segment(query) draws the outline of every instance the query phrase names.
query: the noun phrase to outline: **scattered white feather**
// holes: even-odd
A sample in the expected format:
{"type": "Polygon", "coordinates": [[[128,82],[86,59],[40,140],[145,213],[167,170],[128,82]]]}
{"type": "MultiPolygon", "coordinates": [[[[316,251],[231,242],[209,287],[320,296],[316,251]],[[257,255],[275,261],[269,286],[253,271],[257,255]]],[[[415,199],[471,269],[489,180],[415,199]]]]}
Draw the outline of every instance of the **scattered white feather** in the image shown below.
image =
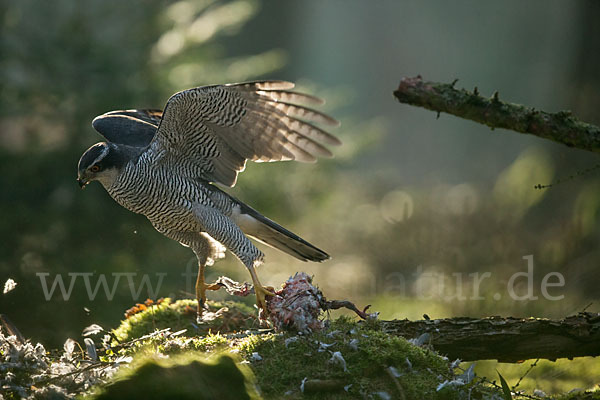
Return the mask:
{"type": "Polygon", "coordinates": [[[12,278],[8,278],[4,285],[3,294],[6,294],[16,288],[17,284],[12,278]]]}
{"type": "Polygon", "coordinates": [[[96,334],[101,332],[105,330],[99,325],[97,324],[92,324],[85,328],[82,333],[83,336],[88,336],[96,334]]]}
{"type": "Polygon", "coordinates": [[[381,391],[373,393],[378,396],[380,399],[385,400],[391,400],[392,398],[390,394],[384,391],[381,391]]]}
{"type": "MultiPolygon", "coordinates": [[[[438,385],[436,390],[439,391],[446,387],[458,386],[462,386],[470,383],[474,379],[475,375],[474,371],[475,363],[472,363],[466,371],[462,374],[458,376],[452,380],[446,380],[442,383],[438,385]]],[[[457,367],[460,362],[457,358],[451,365],[451,366],[456,364],[457,367]]]]}
{"type": "Polygon", "coordinates": [[[461,379],[455,379],[453,380],[446,380],[442,383],[441,383],[437,386],[436,391],[439,391],[446,387],[450,387],[461,386],[465,385],[465,382],[461,379]]]}
{"type": "Polygon", "coordinates": [[[63,361],[71,361],[73,358],[73,353],[75,348],[76,342],[76,341],[70,338],[65,341],[65,342],[63,346],[64,352],[64,356],[60,359],[63,361]]]}
{"type": "Polygon", "coordinates": [[[398,378],[402,376],[403,374],[398,371],[395,367],[391,366],[389,366],[388,369],[392,375],[393,376],[396,378],[398,378]]]}
{"type": "Polygon", "coordinates": [[[201,324],[204,323],[211,322],[219,318],[225,313],[229,311],[228,307],[223,307],[221,308],[215,312],[210,312],[206,311],[201,315],[203,316],[198,316],[197,321],[197,323],[201,324]]]}
{"type": "Polygon", "coordinates": [[[0,369],[5,371],[4,375],[0,374],[0,381],[10,382],[10,390],[14,392],[17,398],[74,398],[83,391],[96,384],[106,383],[119,368],[118,363],[107,365],[101,365],[97,368],[88,363],[84,364],[80,362],[79,357],[75,357],[77,347],[75,341],[67,340],[64,345],[64,352],[58,361],[52,360],[43,345],[19,341],[14,335],[6,336],[0,329],[0,369]],[[50,384],[46,384],[48,377],[55,377],[61,375],[60,380],[56,380],[50,384]]]}
{"type": "Polygon", "coordinates": [[[306,376],[302,381],[300,386],[300,390],[303,394],[304,393],[305,383],[306,382],[308,378],[306,376]]]}
{"type": "Polygon", "coordinates": [[[294,337],[290,337],[286,339],[285,339],[284,343],[286,348],[288,348],[290,344],[297,342],[299,339],[299,337],[297,336],[292,336],[294,337]]]}
{"type": "Polygon", "coordinates": [[[430,338],[431,337],[429,333],[423,333],[417,338],[415,338],[408,340],[408,342],[416,346],[420,347],[429,342],[430,338]]]}
{"type": "Polygon", "coordinates": [[[380,312],[373,312],[375,313],[371,313],[367,314],[367,320],[377,320],[379,316],[380,312]]]}
{"type": "Polygon", "coordinates": [[[119,356],[114,362],[117,364],[126,363],[124,364],[129,364],[134,359],[130,356],[119,356]]]}
{"type": "Polygon", "coordinates": [[[97,353],[96,351],[96,347],[92,339],[88,338],[85,338],[84,341],[88,355],[93,361],[97,361],[98,359],[97,353]]]}
{"type": "Polygon", "coordinates": [[[358,350],[359,339],[353,338],[348,344],[349,347],[356,351],[358,350]]]}
{"type": "Polygon", "coordinates": [[[324,352],[328,350],[328,349],[336,344],[336,342],[329,344],[322,342],[318,342],[319,345],[318,352],[324,352]]]}
{"type": "Polygon", "coordinates": [[[453,370],[457,368],[460,364],[462,361],[462,360],[457,358],[457,359],[453,361],[450,365],[451,370],[453,370]]]}
{"type": "Polygon", "coordinates": [[[339,334],[341,332],[338,330],[334,330],[332,331],[327,334],[326,333],[326,337],[331,338],[333,339],[335,335],[339,334]]]}
{"type": "Polygon", "coordinates": [[[337,351],[332,354],[331,360],[330,358],[329,362],[333,364],[338,365],[343,368],[344,372],[348,372],[346,362],[341,353],[342,352],[337,351]]]}
{"type": "Polygon", "coordinates": [[[475,375],[474,371],[475,365],[475,363],[472,363],[466,371],[457,378],[460,379],[467,384],[471,382],[474,379],[475,375]]]}
{"type": "Polygon", "coordinates": [[[251,354],[250,361],[262,361],[263,358],[257,352],[254,352],[251,354]]]}

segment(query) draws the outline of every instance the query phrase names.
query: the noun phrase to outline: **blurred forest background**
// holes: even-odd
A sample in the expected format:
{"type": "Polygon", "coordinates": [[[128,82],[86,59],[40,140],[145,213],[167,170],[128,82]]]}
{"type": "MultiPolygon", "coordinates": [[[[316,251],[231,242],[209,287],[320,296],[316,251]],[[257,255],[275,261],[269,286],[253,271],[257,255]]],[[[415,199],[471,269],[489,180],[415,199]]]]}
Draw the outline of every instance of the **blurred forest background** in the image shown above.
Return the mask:
{"type": "MultiPolygon", "coordinates": [[[[594,172],[541,192],[533,187],[599,164],[598,156],[526,135],[488,128],[456,118],[398,104],[391,95],[401,77],[421,74],[425,79],[449,82],[459,77],[457,87],[474,88],[487,95],[498,89],[502,99],[550,111],[569,109],[586,122],[600,124],[600,3],[592,1],[428,2],[312,0],[284,2],[250,0],[144,1],[0,1],[0,283],[11,277],[19,286],[0,298],[0,313],[7,314],[24,335],[49,346],[61,346],[67,337],[79,338],[83,328],[92,323],[115,327],[127,308],[149,296],[145,290],[134,300],[124,278],[109,302],[102,289],[92,302],[81,277],[75,282],[70,299],[65,301],[57,290],[47,302],[37,273],[48,273],[49,285],[59,273],[69,285],[69,272],[92,272],[92,287],[100,274],[131,272],[148,275],[156,285],[158,272],[166,275],[157,296],[192,297],[192,286],[181,273],[197,271],[193,252],[155,232],[147,220],[118,206],[98,183],[81,192],[75,181],[77,161],[85,149],[102,138],[91,129],[91,119],[106,111],[125,108],[161,108],[173,92],[194,86],[265,78],[297,81],[300,90],[326,98],[325,110],[343,123],[335,132],[345,143],[334,150],[336,158],[312,164],[286,163],[249,166],[231,193],[333,255],[326,264],[306,264],[266,248],[267,261],[259,272],[263,282],[277,287],[294,271],[310,272],[329,298],[350,299],[360,305],[372,304],[384,319],[461,316],[513,315],[559,318],[582,310],[599,311],[600,172],[594,172]],[[514,273],[527,270],[526,255],[534,255],[534,301],[516,301],[508,296],[507,282],[514,273]],[[563,273],[566,286],[548,290],[562,300],[546,300],[539,289],[545,273],[563,273]],[[492,273],[480,287],[481,300],[473,300],[472,273],[492,273]]],[[[546,390],[594,386],[599,375],[595,360],[549,364],[530,375],[546,390]]],[[[248,280],[247,271],[231,255],[209,270],[209,280],[224,274],[238,280],[248,280]]],[[[506,370],[522,371],[522,366],[508,366],[506,370]]],[[[225,294],[209,294],[215,300],[225,294]]]]}

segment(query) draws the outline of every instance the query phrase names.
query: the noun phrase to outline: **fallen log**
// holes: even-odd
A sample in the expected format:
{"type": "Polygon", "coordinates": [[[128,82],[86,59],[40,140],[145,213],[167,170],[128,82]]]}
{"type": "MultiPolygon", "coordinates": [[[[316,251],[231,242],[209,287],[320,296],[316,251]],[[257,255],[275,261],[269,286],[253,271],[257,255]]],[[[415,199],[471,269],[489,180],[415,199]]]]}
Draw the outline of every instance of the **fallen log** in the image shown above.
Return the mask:
{"type": "Polygon", "coordinates": [[[387,332],[410,339],[420,337],[424,334],[430,335],[425,337],[434,349],[452,359],[459,358],[464,361],[494,359],[503,362],[515,362],[539,358],[554,360],[560,358],[569,358],[600,355],[600,313],[582,312],[559,320],[536,318],[505,318],[497,316],[482,318],[470,318],[462,317],[442,319],[413,321],[405,320],[382,321],[383,329],[387,332]]]}

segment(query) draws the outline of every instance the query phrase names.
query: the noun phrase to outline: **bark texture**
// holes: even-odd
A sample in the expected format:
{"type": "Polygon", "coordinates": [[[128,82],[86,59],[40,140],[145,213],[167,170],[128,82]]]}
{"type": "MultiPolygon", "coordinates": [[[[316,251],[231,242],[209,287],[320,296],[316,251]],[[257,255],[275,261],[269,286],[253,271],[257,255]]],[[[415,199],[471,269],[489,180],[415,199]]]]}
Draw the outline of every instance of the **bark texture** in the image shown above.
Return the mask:
{"type": "Polygon", "coordinates": [[[490,99],[480,96],[476,87],[473,92],[453,87],[456,82],[449,84],[428,81],[424,81],[420,76],[412,78],[402,78],[398,88],[393,95],[402,103],[425,108],[439,113],[443,112],[484,124],[493,129],[498,128],[504,128],[523,133],[531,134],[576,148],[600,153],[600,127],[583,122],[572,116],[571,111],[562,111],[555,113],[546,112],[522,105],[501,101],[497,91],[490,99]]]}
{"type": "Polygon", "coordinates": [[[436,350],[452,359],[460,358],[465,361],[495,359],[501,362],[517,362],[529,359],[543,358],[553,360],[560,358],[568,358],[600,355],[600,314],[584,312],[559,320],[535,318],[503,318],[497,316],[477,319],[464,317],[444,319],[415,321],[404,320],[382,321],[387,332],[407,338],[419,338],[429,342],[436,350]]]}

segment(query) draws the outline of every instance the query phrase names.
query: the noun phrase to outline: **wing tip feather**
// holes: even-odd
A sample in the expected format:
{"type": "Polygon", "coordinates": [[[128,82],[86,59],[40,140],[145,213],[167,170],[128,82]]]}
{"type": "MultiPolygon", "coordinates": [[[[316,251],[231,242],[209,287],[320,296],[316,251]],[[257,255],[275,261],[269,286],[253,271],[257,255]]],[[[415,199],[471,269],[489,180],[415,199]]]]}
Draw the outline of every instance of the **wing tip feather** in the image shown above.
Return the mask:
{"type": "Polygon", "coordinates": [[[281,80],[268,80],[266,81],[259,81],[255,83],[256,87],[261,90],[284,90],[293,89],[296,85],[292,82],[281,80]]]}

